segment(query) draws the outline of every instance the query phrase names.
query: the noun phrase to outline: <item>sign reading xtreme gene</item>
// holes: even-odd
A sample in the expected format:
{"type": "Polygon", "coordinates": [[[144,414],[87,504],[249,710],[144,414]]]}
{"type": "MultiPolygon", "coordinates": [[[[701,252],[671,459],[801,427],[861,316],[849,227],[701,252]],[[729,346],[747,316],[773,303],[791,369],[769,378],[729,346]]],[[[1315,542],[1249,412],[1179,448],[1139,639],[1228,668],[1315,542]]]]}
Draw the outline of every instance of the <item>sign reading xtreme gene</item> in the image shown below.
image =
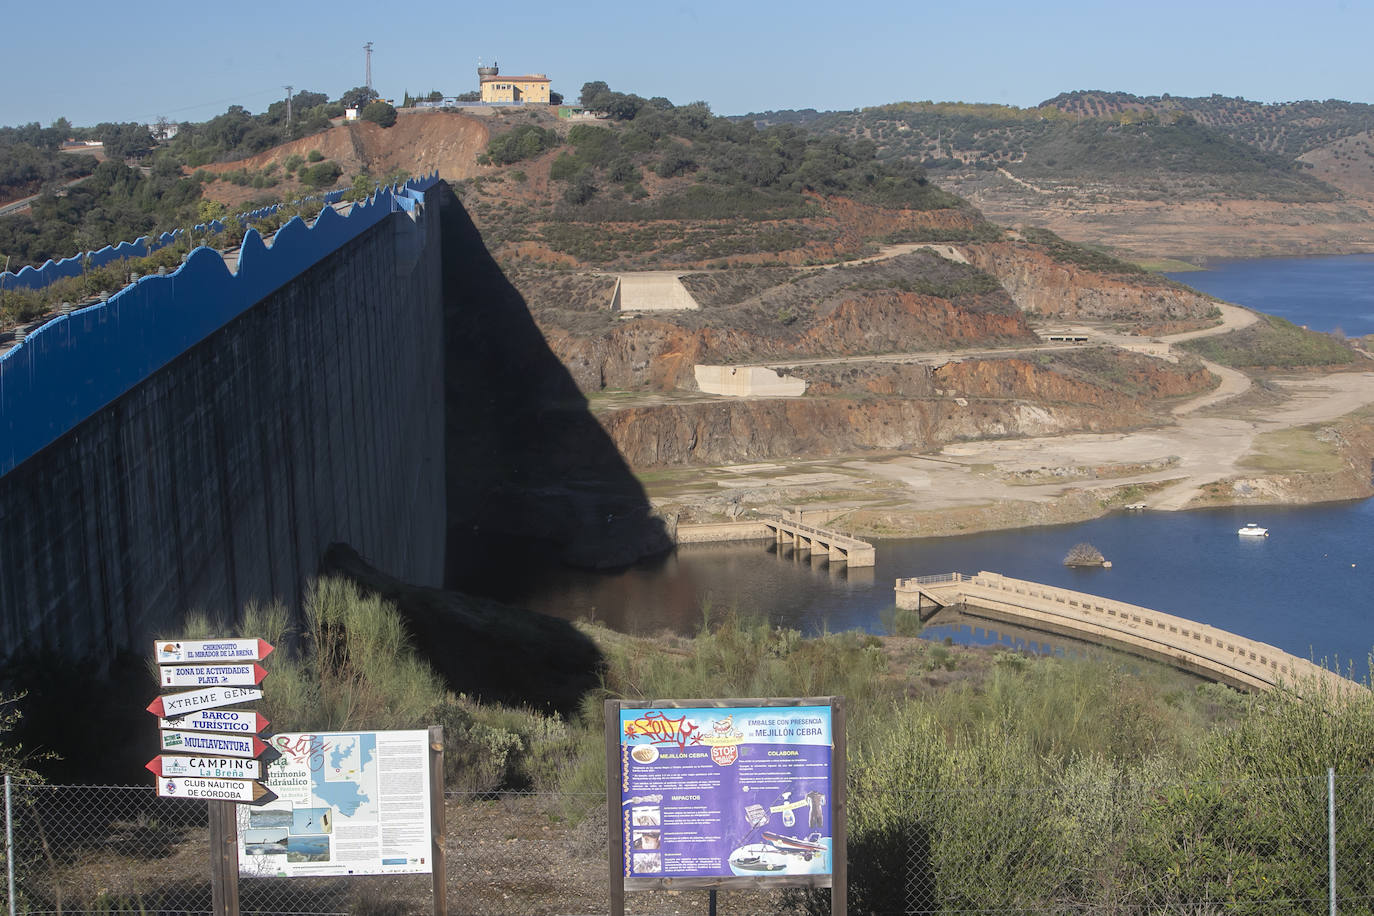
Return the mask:
{"type": "Polygon", "coordinates": [[[829,798],[834,743],[831,706],[772,706],[712,708],[620,708],[620,778],[625,876],[650,878],[818,875],[831,875],[832,812],[829,798]]]}

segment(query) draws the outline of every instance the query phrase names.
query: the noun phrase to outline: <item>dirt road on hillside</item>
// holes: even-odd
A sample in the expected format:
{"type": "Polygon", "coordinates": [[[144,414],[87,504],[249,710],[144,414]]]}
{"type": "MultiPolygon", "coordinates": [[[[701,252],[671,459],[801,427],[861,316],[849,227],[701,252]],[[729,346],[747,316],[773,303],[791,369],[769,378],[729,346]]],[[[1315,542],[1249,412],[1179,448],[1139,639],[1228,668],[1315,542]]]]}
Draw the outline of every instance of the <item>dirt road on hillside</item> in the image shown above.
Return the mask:
{"type": "MultiPolygon", "coordinates": [[[[1374,402],[1374,371],[1272,382],[1284,398],[1279,406],[1234,410],[1230,416],[1197,416],[1198,411],[1241,395],[1251,387],[1251,378],[1240,372],[1208,362],[1207,367],[1223,379],[1219,387],[1174,409],[1177,426],[1120,434],[1083,434],[949,445],[936,456],[949,463],[927,461],[851,462],[845,466],[884,478],[899,479],[917,493],[923,509],[1000,500],[1048,501],[1062,496],[1068,486],[1083,488],[1084,481],[1027,485],[1021,482],[1040,473],[1051,475],[1071,468],[1116,466],[1123,467],[1168,463],[1167,469],[1115,476],[1101,482],[1114,488],[1131,484],[1167,484],[1144,502],[1151,508],[1169,510],[1185,508],[1209,484],[1246,473],[1240,462],[1254,451],[1260,434],[1332,421],[1374,402]],[[979,470],[994,466],[996,473],[979,470]]],[[[1258,320],[1256,313],[1224,304],[1221,326],[1164,337],[1165,345],[1240,329],[1258,320]]],[[[1133,350],[1138,339],[1120,335],[1108,342],[1133,350]]]]}
{"type": "MultiPolygon", "coordinates": [[[[804,499],[809,508],[828,509],[835,515],[856,509],[883,516],[887,525],[909,525],[913,516],[1006,504],[1050,506],[1073,493],[1100,491],[1105,496],[1120,488],[1138,484],[1149,493],[1140,499],[1151,509],[1174,510],[1190,507],[1212,485],[1228,480],[1239,497],[1283,501],[1265,478],[1275,473],[1250,466],[1274,466],[1275,452],[1286,446],[1264,435],[1335,421],[1374,402],[1374,362],[1369,371],[1268,381],[1260,398],[1234,400],[1254,387],[1246,374],[1208,362],[1208,368],[1222,378],[1220,387],[1174,408],[1175,425],[1126,433],[1082,434],[952,444],[933,454],[781,461],[768,464],[715,469],[719,493],[703,497],[698,476],[694,496],[655,486],[655,500],[695,503],[708,512],[725,500],[760,506],[804,499]]],[[[1221,325],[1161,338],[1143,338],[1086,328],[1093,340],[1170,359],[1172,343],[1244,328],[1259,318],[1249,310],[1223,304],[1221,325]]],[[[1309,467],[1292,467],[1293,472],[1330,469],[1336,458],[1317,433],[1294,432],[1303,447],[1318,453],[1309,467]]],[[[905,354],[886,358],[926,362],[936,354],[905,354]]],[[[1292,455],[1277,455],[1279,466],[1292,455]]],[[[1054,520],[1048,511],[1036,520],[1054,520]]]]}

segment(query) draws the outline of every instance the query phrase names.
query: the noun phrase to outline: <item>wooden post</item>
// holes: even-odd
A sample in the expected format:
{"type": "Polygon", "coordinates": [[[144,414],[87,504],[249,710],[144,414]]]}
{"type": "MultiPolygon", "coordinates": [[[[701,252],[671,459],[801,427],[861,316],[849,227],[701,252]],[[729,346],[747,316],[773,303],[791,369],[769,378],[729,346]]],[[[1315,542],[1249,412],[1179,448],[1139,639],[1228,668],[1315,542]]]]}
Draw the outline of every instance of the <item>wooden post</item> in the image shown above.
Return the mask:
{"type": "Polygon", "coordinates": [[[237,804],[229,801],[208,801],[210,840],[212,907],[213,916],[239,916],[237,829],[237,804]]]}
{"type": "Polygon", "coordinates": [[[831,769],[832,797],[833,801],[831,853],[832,864],[831,911],[832,916],[847,916],[847,740],[844,696],[834,696],[829,698],[831,709],[831,726],[833,738],[833,748],[831,769]]]}
{"type": "Polygon", "coordinates": [[[620,775],[621,767],[619,724],[621,703],[617,700],[606,700],[604,704],[606,753],[609,902],[609,916],[624,916],[625,908],[624,858],[620,775]]]}
{"type": "Polygon", "coordinates": [[[433,887],[433,916],[447,916],[446,890],[446,855],[445,851],[446,817],[444,786],[444,743],[442,726],[430,726],[429,731],[429,752],[431,827],[431,856],[433,887]]]}

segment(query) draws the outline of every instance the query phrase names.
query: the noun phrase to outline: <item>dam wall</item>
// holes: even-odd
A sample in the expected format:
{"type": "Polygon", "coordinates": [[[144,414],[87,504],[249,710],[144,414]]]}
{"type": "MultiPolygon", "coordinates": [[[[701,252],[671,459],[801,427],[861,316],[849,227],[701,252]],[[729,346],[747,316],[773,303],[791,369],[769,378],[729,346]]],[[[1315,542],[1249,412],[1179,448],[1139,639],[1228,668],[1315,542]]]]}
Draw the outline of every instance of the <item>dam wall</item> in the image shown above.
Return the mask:
{"type": "MultiPolygon", "coordinates": [[[[125,241],[55,261],[50,259],[38,267],[26,266],[15,272],[0,271],[0,289],[17,289],[40,290],[60,279],[78,277],[88,268],[101,267],[119,260],[144,257],[175,241],[183,234],[184,230],[178,229],[154,237],[144,236],[131,242],[125,241]]],[[[244,227],[252,220],[276,213],[281,205],[273,205],[239,214],[231,220],[239,227],[244,227]]],[[[194,226],[194,234],[219,233],[229,225],[219,220],[194,226]]],[[[316,198],[323,204],[332,204],[342,199],[344,191],[329,192],[316,198]]]]}
{"type": "Polygon", "coordinates": [[[48,651],[66,658],[107,658],[122,648],[146,655],[148,638],[174,631],[184,613],[197,609],[233,621],[247,601],[279,598],[295,609],[328,544],[345,541],[381,570],[412,583],[438,586],[443,580],[445,532],[444,292],[440,199],[446,188],[431,177],[353,207],[346,216],[326,208],[312,228],[294,219],[268,245],[250,229],[232,275],[218,252],[198,248],[174,275],[145,278],[105,303],[50,321],[0,362],[0,661],[48,651]]]}

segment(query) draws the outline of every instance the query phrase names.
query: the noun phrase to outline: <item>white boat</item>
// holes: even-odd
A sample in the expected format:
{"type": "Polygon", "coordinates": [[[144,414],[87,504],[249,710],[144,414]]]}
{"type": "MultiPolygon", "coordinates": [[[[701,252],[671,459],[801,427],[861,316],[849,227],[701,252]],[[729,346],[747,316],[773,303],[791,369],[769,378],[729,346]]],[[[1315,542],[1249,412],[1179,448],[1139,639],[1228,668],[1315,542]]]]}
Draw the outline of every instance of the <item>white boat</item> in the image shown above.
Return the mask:
{"type": "Polygon", "coordinates": [[[1238,529],[1237,534],[1241,536],[1260,537],[1268,537],[1268,529],[1257,525],[1253,523],[1248,523],[1247,525],[1238,529]]]}

